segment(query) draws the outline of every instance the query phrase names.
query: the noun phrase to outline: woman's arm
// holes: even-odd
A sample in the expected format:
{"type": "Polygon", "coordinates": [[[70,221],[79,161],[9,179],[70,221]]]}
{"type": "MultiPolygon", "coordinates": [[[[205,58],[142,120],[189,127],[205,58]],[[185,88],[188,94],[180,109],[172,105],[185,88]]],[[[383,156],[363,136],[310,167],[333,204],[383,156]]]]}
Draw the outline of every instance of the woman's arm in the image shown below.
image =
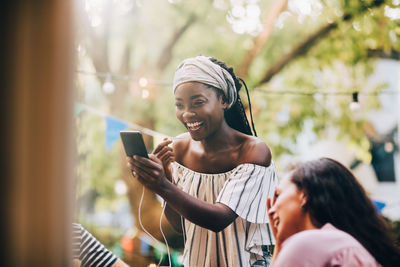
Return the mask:
{"type": "Polygon", "coordinates": [[[81,266],[82,261],[84,266],[98,266],[98,261],[103,262],[103,266],[104,265],[110,266],[114,262],[113,267],[127,267],[128,265],[118,258],[102,244],[89,232],[79,224],[73,223],[73,247],[77,248],[73,250],[73,266],[76,267],[81,266]]]}
{"type": "Polygon", "coordinates": [[[129,265],[128,265],[120,259],[116,260],[118,261],[112,266],[115,267],[129,267],[129,265]]]}
{"type": "MultiPolygon", "coordinates": [[[[116,259],[118,260],[111,266],[114,267],[129,267],[129,265],[128,265],[120,259],[116,259]]],[[[73,265],[74,267],[78,267],[82,266],[82,262],[80,260],[76,259],[73,260],[73,265]]],[[[92,266],[87,264],[84,266],[92,266]]]]}
{"type": "Polygon", "coordinates": [[[220,203],[212,204],[202,201],[181,190],[168,180],[165,174],[162,162],[155,155],[149,155],[150,159],[134,156],[134,158],[128,158],[128,167],[131,168],[140,182],[149,189],[162,197],[174,211],[181,215],[190,221],[204,228],[217,232],[222,230],[233,222],[238,215],[225,205],[220,203]]]}
{"type": "MultiPolygon", "coordinates": [[[[165,173],[166,178],[170,181],[173,182],[171,167],[171,163],[175,160],[175,156],[173,152],[173,149],[169,146],[172,142],[172,140],[168,138],[164,138],[163,142],[157,145],[153,152],[154,155],[162,161],[163,166],[165,173]]],[[[181,216],[175,211],[167,203],[165,209],[165,215],[170,224],[177,233],[183,233],[182,225],[181,220],[181,216]]]]}
{"type": "Polygon", "coordinates": [[[177,188],[175,185],[170,184],[165,186],[163,190],[157,193],[160,195],[166,200],[174,211],[180,214],[190,221],[204,228],[217,232],[223,230],[235,220],[238,215],[225,205],[220,203],[212,204],[202,201],[177,188]]]}
{"type": "Polygon", "coordinates": [[[176,212],[173,208],[172,209],[168,203],[167,204],[165,210],[165,215],[171,225],[175,231],[181,234],[183,233],[181,217],[181,215],[176,212]]]}

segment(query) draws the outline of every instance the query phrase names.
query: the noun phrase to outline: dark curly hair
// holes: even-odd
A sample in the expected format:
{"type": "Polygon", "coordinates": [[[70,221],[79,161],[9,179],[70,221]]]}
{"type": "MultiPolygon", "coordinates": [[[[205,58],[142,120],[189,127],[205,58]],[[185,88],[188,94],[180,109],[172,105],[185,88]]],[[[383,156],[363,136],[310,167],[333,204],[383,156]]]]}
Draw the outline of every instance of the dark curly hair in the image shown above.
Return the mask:
{"type": "Polygon", "coordinates": [[[350,234],[362,244],[378,262],[384,266],[400,266],[400,249],[395,244],[395,240],[390,231],[388,226],[381,216],[379,216],[371,201],[367,196],[363,188],[356,179],[350,170],[337,161],[327,158],[322,158],[301,164],[292,170],[291,181],[296,185],[298,189],[304,191],[307,197],[307,201],[305,208],[310,214],[314,224],[319,227],[329,222],[337,228],[350,234]]]}
{"type": "MultiPolygon", "coordinates": [[[[248,135],[257,135],[254,126],[253,122],[252,120],[253,132],[252,131],[248,120],[245,111],[244,107],[240,98],[239,91],[242,87],[241,80],[244,84],[244,81],[237,77],[236,76],[232,67],[228,67],[225,63],[214,58],[210,58],[211,61],[216,64],[228,71],[232,77],[234,81],[237,92],[237,99],[235,103],[231,107],[231,108],[226,110],[224,116],[227,123],[230,127],[248,135]]],[[[217,92],[218,96],[225,97],[221,89],[212,86],[206,85],[213,89],[217,92]]],[[[251,104],[248,96],[250,110],[251,108],[251,104]]],[[[246,84],[245,86],[247,91],[246,84]]]]}

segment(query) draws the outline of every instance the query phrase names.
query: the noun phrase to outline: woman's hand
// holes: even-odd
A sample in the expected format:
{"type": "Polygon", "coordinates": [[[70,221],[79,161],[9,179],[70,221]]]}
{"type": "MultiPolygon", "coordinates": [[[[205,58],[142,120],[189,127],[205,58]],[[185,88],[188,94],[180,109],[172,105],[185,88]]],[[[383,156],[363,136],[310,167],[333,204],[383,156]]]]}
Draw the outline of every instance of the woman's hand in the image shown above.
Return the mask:
{"type": "Polygon", "coordinates": [[[128,168],[132,171],[133,175],[145,186],[153,192],[158,193],[164,188],[166,183],[168,183],[165,173],[162,161],[152,154],[149,154],[149,159],[142,157],[136,155],[132,157],[127,157],[127,164],[128,168]]]}
{"type": "Polygon", "coordinates": [[[274,204],[276,200],[275,195],[276,197],[276,190],[275,189],[273,193],[273,197],[272,201],[270,197],[267,198],[267,211],[269,219],[270,226],[273,234],[276,240],[277,236],[277,228],[274,222],[274,221],[273,217],[274,213],[271,208],[274,204]]]}
{"type": "Polygon", "coordinates": [[[272,209],[273,205],[275,204],[276,198],[276,189],[275,189],[273,194],[273,198],[272,201],[270,197],[267,198],[267,209],[269,220],[270,227],[274,237],[275,237],[276,242],[274,250],[271,261],[271,266],[272,266],[276,259],[278,254],[279,254],[281,247],[281,242],[280,242],[278,237],[277,236],[277,227],[274,222],[273,218],[274,212],[272,209]]]}
{"type": "Polygon", "coordinates": [[[161,160],[164,168],[165,174],[168,180],[172,182],[172,174],[171,170],[170,165],[171,162],[175,161],[174,153],[172,148],[167,145],[172,144],[172,140],[167,138],[164,138],[163,142],[161,143],[154,149],[153,153],[157,158],[161,160]]]}

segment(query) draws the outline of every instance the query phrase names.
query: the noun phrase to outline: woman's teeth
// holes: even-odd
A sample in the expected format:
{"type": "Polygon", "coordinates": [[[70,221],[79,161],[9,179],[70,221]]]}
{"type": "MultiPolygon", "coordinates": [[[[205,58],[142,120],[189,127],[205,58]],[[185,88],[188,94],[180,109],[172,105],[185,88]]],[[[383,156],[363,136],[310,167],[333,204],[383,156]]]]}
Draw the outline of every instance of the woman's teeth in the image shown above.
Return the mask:
{"type": "Polygon", "coordinates": [[[198,130],[201,126],[203,123],[201,122],[195,122],[191,123],[186,123],[187,127],[191,130],[198,130]]]}

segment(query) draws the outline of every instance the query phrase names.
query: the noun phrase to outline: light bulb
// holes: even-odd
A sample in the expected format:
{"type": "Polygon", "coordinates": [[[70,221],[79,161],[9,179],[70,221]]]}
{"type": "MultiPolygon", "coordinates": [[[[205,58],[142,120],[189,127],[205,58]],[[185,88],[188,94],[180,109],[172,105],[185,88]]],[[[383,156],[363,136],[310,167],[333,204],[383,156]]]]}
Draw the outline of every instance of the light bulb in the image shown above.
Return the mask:
{"type": "Polygon", "coordinates": [[[139,79],[139,85],[142,87],[146,87],[148,84],[148,80],[144,77],[143,77],[139,79]]]}
{"type": "Polygon", "coordinates": [[[358,98],[358,92],[353,92],[352,95],[352,101],[350,105],[350,110],[354,112],[358,111],[359,109],[360,111],[360,104],[358,98]]]}
{"type": "Polygon", "coordinates": [[[394,149],[394,144],[392,142],[388,141],[389,142],[385,142],[384,147],[385,152],[388,153],[392,153],[394,149]]]}
{"type": "Polygon", "coordinates": [[[115,90],[115,85],[110,81],[106,81],[103,85],[103,89],[104,93],[108,94],[112,94],[115,90]]]}
{"type": "Polygon", "coordinates": [[[106,81],[104,83],[102,88],[103,88],[104,93],[108,94],[112,94],[115,90],[115,86],[112,82],[111,74],[109,73],[108,72],[106,79],[106,81]]]}
{"type": "Polygon", "coordinates": [[[361,107],[359,102],[351,102],[350,105],[350,109],[352,112],[356,112],[356,111],[360,110],[361,107]]]}
{"type": "Polygon", "coordinates": [[[122,195],[126,194],[127,190],[127,187],[125,183],[121,180],[117,180],[117,181],[114,186],[114,191],[115,189],[116,194],[121,195],[122,195]]]}
{"type": "Polygon", "coordinates": [[[142,97],[143,99],[147,99],[149,97],[150,93],[148,90],[144,89],[143,91],[142,89],[142,97]]]}

